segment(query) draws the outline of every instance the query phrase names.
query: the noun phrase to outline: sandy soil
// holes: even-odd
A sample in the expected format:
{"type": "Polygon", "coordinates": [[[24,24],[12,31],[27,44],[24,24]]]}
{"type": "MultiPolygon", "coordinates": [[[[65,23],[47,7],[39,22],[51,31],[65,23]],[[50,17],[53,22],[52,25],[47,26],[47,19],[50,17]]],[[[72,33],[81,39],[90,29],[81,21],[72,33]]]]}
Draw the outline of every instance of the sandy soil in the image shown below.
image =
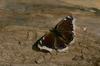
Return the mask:
{"type": "MultiPolygon", "coordinates": [[[[42,4],[38,2],[40,0],[37,0],[38,6],[37,4],[33,4],[32,5],[31,0],[28,1],[28,3],[24,0],[20,0],[20,3],[18,0],[18,4],[16,0],[17,5],[13,6],[8,4],[10,6],[8,7],[2,7],[7,9],[1,9],[0,12],[0,66],[100,66],[100,40],[99,42],[100,36],[100,20],[100,13],[98,9],[93,12],[91,8],[76,6],[74,6],[70,4],[65,6],[65,3],[61,2],[63,1],[59,1],[55,2],[58,4],[54,5],[54,4],[52,0],[51,1],[46,4],[42,4]],[[57,24],[61,18],[67,15],[69,14],[67,13],[72,13],[73,15],[76,19],[76,24],[75,22],[76,28],[76,40],[74,44],[69,47],[69,50],[64,53],[60,53],[54,52],[50,54],[51,53],[46,53],[39,51],[32,50],[32,46],[36,40],[46,33],[51,28],[57,24]],[[87,28],[86,32],[85,30],[84,32],[84,28],[87,28]],[[47,4],[49,3],[49,5],[47,4]]],[[[9,1],[9,3],[12,3],[14,1],[10,0],[9,1]]],[[[46,0],[42,1],[45,2],[46,0]]],[[[57,0],[53,0],[55,1],[57,0]]]]}

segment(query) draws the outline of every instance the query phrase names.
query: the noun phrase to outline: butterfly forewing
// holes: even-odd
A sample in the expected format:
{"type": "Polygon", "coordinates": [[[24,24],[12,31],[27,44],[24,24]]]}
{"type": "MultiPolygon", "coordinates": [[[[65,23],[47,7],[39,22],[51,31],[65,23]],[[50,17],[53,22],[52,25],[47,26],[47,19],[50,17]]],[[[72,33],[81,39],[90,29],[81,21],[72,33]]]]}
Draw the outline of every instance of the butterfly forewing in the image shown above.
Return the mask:
{"type": "Polygon", "coordinates": [[[42,43],[41,45],[46,46],[50,48],[53,48],[54,40],[55,37],[54,36],[52,33],[53,32],[51,32],[47,34],[42,38],[42,40],[43,38],[42,43]]]}
{"type": "Polygon", "coordinates": [[[52,32],[48,32],[50,33],[45,34],[41,39],[37,41],[37,47],[41,50],[45,50],[51,52],[52,50],[53,48],[54,50],[54,45],[55,37],[52,32]]]}
{"type": "Polygon", "coordinates": [[[62,20],[56,25],[55,29],[59,31],[62,36],[63,40],[65,40],[68,45],[74,38],[74,26],[72,25],[74,25],[73,21],[74,23],[74,18],[71,16],[67,17],[69,16],[66,17],[62,20]]]}
{"type": "Polygon", "coordinates": [[[71,19],[67,17],[66,17],[60,21],[56,26],[55,29],[57,29],[59,31],[64,32],[69,31],[73,31],[73,27],[74,29],[73,24],[73,16],[72,18],[72,19],[71,19]]]}

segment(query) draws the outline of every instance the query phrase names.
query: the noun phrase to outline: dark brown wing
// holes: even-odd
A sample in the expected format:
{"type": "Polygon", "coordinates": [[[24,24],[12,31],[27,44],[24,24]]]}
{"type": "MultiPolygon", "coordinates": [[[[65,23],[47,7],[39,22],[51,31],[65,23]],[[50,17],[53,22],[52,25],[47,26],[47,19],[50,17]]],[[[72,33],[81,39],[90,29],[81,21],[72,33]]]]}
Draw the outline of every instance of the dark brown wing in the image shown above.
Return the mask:
{"type": "Polygon", "coordinates": [[[73,17],[72,16],[68,16],[66,17],[57,24],[54,29],[50,30],[51,31],[43,36],[38,40],[37,41],[33,46],[37,47],[41,50],[46,50],[50,52],[53,50],[51,49],[55,49],[59,51],[64,51],[69,48],[68,47],[67,45],[73,40],[74,36],[73,30],[74,32],[73,23],[73,17]]]}
{"type": "Polygon", "coordinates": [[[50,32],[48,33],[43,36],[38,40],[37,41],[33,46],[35,46],[41,50],[45,50],[51,52],[52,50],[53,48],[54,50],[54,45],[55,37],[52,32],[50,32]]]}
{"type": "Polygon", "coordinates": [[[54,42],[54,40],[55,38],[53,34],[51,33],[53,32],[49,32],[49,33],[45,35],[42,39],[43,40],[39,40],[43,42],[42,43],[41,46],[45,46],[50,48],[54,48],[54,44],[53,46],[54,42]]]}
{"type": "Polygon", "coordinates": [[[66,45],[64,41],[63,42],[62,38],[55,38],[55,43],[54,43],[56,51],[58,49],[62,49],[66,47],[66,45]]]}
{"type": "Polygon", "coordinates": [[[54,42],[55,48],[58,52],[65,52],[63,51],[68,50],[68,46],[64,40],[62,38],[58,37],[56,38],[55,39],[55,44],[54,42]]]}
{"type": "Polygon", "coordinates": [[[60,31],[60,33],[62,37],[61,38],[66,41],[66,44],[69,44],[74,38],[74,25],[73,21],[74,23],[74,18],[72,16],[68,16],[66,17],[57,24],[55,28],[59,33],[60,31]]]}
{"type": "Polygon", "coordinates": [[[61,32],[66,31],[64,32],[69,31],[73,31],[74,30],[73,27],[74,29],[73,22],[74,18],[72,16],[68,16],[66,17],[59,22],[56,26],[55,29],[59,31],[63,31],[61,32]]]}

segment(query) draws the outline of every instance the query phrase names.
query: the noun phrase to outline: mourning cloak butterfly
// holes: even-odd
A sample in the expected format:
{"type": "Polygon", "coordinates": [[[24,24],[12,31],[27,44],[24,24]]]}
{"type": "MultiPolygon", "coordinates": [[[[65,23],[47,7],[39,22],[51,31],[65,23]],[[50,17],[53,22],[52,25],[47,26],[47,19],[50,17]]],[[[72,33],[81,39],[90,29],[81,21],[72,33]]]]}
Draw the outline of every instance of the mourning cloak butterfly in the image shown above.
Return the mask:
{"type": "Polygon", "coordinates": [[[49,52],[53,52],[51,51],[55,50],[59,52],[63,52],[68,49],[68,47],[74,40],[75,31],[74,33],[75,29],[74,22],[75,18],[74,20],[73,16],[68,16],[64,18],[59,22],[59,23],[46,34],[36,41],[33,46],[34,48],[34,46],[40,50],[45,50],[49,52]]]}

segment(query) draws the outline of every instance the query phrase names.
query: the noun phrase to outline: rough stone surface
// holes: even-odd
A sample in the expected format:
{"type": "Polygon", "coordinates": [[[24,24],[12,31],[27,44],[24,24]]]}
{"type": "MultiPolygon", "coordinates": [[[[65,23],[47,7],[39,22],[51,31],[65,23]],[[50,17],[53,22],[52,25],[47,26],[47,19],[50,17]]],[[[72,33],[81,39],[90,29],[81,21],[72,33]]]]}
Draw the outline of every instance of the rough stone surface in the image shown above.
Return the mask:
{"type": "MultiPolygon", "coordinates": [[[[57,0],[59,1],[54,0],[46,1],[48,0],[43,0],[43,2],[39,0],[0,0],[0,66],[100,66],[100,28],[100,14],[99,5],[98,7],[94,6],[92,8],[92,1],[88,4],[85,7],[84,4],[80,5],[82,1],[84,3],[91,1],[89,0],[85,0],[84,2],[81,0],[77,0],[74,4],[74,0],[70,0],[66,2],[64,1],[66,0],[57,0]],[[38,51],[32,50],[32,46],[36,41],[38,39],[43,35],[49,31],[49,29],[52,29],[59,21],[61,19],[65,16],[69,14],[67,13],[72,13],[73,15],[76,19],[76,24],[75,22],[76,27],[76,31],[75,29],[76,35],[75,39],[76,37],[75,43],[70,46],[68,51],[67,51],[64,53],[46,53],[38,51]],[[75,4],[78,2],[79,2],[77,5],[75,4]],[[86,30],[83,29],[86,28],[86,30]]],[[[96,2],[93,3],[96,4],[96,2]]],[[[96,1],[98,0],[94,0],[96,1]]]]}

